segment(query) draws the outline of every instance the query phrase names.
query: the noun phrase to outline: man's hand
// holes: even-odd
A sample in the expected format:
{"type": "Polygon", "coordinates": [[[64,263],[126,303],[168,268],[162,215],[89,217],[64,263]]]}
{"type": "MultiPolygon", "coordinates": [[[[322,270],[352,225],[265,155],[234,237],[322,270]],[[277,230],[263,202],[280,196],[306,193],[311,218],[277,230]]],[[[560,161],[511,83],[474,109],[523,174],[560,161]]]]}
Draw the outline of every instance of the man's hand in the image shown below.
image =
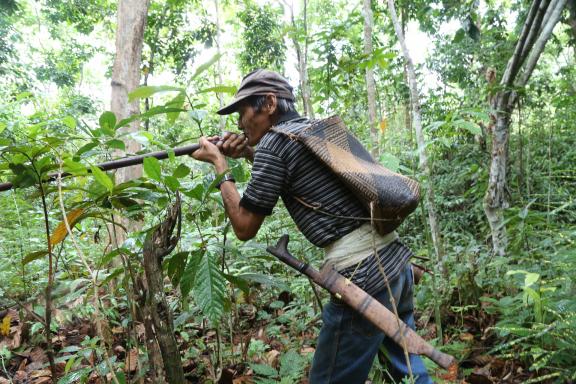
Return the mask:
{"type": "Polygon", "coordinates": [[[225,132],[220,140],[217,144],[218,147],[224,155],[234,158],[246,158],[252,162],[254,155],[254,151],[247,143],[247,137],[243,134],[238,135],[234,133],[229,132],[225,132]]]}
{"type": "Polygon", "coordinates": [[[199,141],[200,148],[191,154],[194,159],[206,162],[212,163],[215,167],[217,173],[224,173],[228,168],[226,159],[225,159],[224,155],[220,150],[218,146],[214,143],[218,142],[219,137],[216,136],[212,137],[201,137],[199,141]]]}

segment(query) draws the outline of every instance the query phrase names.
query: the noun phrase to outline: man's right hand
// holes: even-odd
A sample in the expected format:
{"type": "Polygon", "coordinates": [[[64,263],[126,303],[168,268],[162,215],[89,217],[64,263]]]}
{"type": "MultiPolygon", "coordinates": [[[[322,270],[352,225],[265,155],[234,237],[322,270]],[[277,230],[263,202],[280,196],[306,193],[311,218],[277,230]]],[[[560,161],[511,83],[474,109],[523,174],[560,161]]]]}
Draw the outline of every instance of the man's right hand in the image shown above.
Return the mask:
{"type": "Polygon", "coordinates": [[[254,155],[254,151],[252,147],[248,146],[246,137],[243,133],[239,135],[234,133],[229,132],[225,132],[222,136],[220,141],[216,144],[222,153],[226,156],[234,158],[246,158],[252,162],[254,155]]]}

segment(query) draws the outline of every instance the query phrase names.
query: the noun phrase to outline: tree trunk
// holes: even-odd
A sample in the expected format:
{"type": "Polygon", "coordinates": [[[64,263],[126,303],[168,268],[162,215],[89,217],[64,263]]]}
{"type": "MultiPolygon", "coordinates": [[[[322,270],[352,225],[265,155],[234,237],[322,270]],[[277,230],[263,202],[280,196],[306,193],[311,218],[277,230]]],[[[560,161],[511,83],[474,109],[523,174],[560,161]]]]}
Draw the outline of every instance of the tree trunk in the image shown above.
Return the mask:
{"type": "MultiPolygon", "coordinates": [[[[368,122],[370,129],[370,133],[372,144],[372,156],[377,160],[379,156],[379,141],[377,125],[376,98],[376,86],[374,78],[374,72],[372,67],[367,66],[365,75],[366,83],[368,107],[368,122]]],[[[373,49],[372,39],[373,21],[373,14],[371,6],[371,0],[363,0],[364,24],[364,54],[367,56],[371,56],[373,49]]]]}
{"type": "MultiPolygon", "coordinates": [[[[307,0],[303,0],[303,23],[304,47],[302,47],[295,32],[293,35],[292,41],[294,45],[298,62],[297,66],[299,74],[299,82],[302,98],[304,114],[311,119],[314,119],[314,114],[311,101],[311,93],[308,79],[307,62],[308,43],[307,26],[307,0]]],[[[284,4],[290,9],[291,23],[294,31],[297,31],[297,25],[295,19],[293,7],[292,5],[287,3],[287,1],[283,0],[284,4]]]]}
{"type": "Polygon", "coordinates": [[[393,0],[388,0],[388,6],[391,18],[399,41],[402,48],[408,74],[412,109],[412,120],[416,134],[419,157],[419,166],[427,180],[425,200],[426,200],[429,222],[434,248],[442,272],[445,276],[448,272],[445,267],[444,252],[439,221],[437,216],[434,198],[434,192],[432,176],[428,163],[425,140],[422,128],[419,95],[417,86],[415,69],[407,47],[402,29],[398,20],[393,0]]]}
{"type": "Polygon", "coordinates": [[[534,0],[524,24],[513,54],[509,61],[505,72],[500,83],[501,90],[495,96],[492,103],[493,116],[495,123],[492,135],[492,145],[489,181],[484,199],[484,209],[491,231],[493,253],[502,257],[506,254],[507,242],[507,235],[504,218],[504,210],[509,206],[507,186],[507,176],[509,129],[511,117],[518,100],[518,94],[512,90],[525,87],[533,72],[539,58],[556,25],[560,19],[562,12],[566,5],[567,0],[560,0],[544,1],[534,0]]]}
{"type": "MultiPolygon", "coordinates": [[[[224,84],[222,78],[221,59],[221,55],[220,57],[221,49],[220,19],[218,0],[214,0],[216,29],[216,39],[215,39],[218,58],[216,65],[216,75],[217,86],[224,84]]],[[[219,115],[219,125],[221,133],[225,128],[226,116],[219,115]]],[[[220,108],[224,107],[223,93],[219,92],[217,96],[219,103],[220,108]]]]}
{"type": "Polygon", "coordinates": [[[144,267],[147,281],[146,306],[150,311],[155,333],[162,355],[167,383],[184,383],[184,375],[177,343],[174,336],[173,323],[173,318],[164,293],[164,280],[162,266],[162,259],[174,249],[180,237],[181,219],[180,199],[177,194],[176,202],[169,211],[166,220],[158,226],[154,232],[148,235],[144,244],[144,267]],[[173,231],[177,226],[177,234],[172,236],[173,231]]]}
{"type": "MultiPolygon", "coordinates": [[[[146,24],[149,0],[121,0],[118,4],[117,26],[116,33],[116,54],[113,67],[112,79],[111,110],[119,121],[139,112],[139,100],[128,103],[128,93],[139,87],[141,71],[140,69],[144,34],[146,24]]],[[[115,175],[116,183],[121,183],[142,176],[142,166],[136,166],[118,170],[115,175]]],[[[132,154],[142,149],[140,144],[134,140],[125,140],[126,151],[115,151],[115,157],[124,157],[127,153],[132,154]]],[[[117,226],[112,232],[115,237],[115,244],[120,246],[126,238],[126,234],[122,228],[117,226]]],[[[121,133],[139,131],[139,121],[133,121],[129,126],[119,129],[121,133]]],[[[141,227],[140,223],[121,220],[128,230],[133,230],[141,227]]]]}
{"type": "MultiPolygon", "coordinates": [[[[568,0],[569,15],[566,21],[572,31],[573,39],[576,39],[576,0],[568,0]]],[[[576,54],[576,43],[574,47],[576,54]]]]}

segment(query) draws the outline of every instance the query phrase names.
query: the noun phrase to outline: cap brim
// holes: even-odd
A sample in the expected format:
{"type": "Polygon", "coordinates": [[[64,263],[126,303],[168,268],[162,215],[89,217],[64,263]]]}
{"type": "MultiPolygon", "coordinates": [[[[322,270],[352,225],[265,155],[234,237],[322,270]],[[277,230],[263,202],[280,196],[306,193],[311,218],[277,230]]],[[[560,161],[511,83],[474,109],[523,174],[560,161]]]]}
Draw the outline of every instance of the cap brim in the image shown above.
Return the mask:
{"type": "Polygon", "coordinates": [[[244,101],[250,95],[245,95],[247,96],[243,96],[233,99],[229,104],[222,108],[217,111],[217,114],[222,115],[226,115],[231,114],[238,111],[239,108],[242,101],[244,101]]]}

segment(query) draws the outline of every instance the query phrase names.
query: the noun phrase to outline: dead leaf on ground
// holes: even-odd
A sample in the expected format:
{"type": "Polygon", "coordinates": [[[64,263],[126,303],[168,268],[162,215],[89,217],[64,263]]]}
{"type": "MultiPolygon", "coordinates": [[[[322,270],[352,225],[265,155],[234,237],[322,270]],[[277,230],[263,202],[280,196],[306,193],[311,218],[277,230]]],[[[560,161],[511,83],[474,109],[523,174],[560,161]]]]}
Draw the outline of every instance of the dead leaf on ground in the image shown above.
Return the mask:
{"type": "Polygon", "coordinates": [[[30,352],[30,353],[29,357],[32,362],[45,363],[49,361],[45,352],[42,348],[38,347],[34,347],[30,352]]]}
{"type": "Polygon", "coordinates": [[[315,348],[313,347],[304,347],[300,349],[300,353],[301,355],[305,355],[310,353],[314,353],[315,352],[315,348]]]}
{"type": "Polygon", "coordinates": [[[145,328],[144,324],[140,323],[139,323],[135,325],[135,330],[139,339],[142,340],[144,340],[145,336],[145,328]]]}
{"type": "Polygon", "coordinates": [[[8,379],[1,377],[0,378],[0,384],[11,384],[11,383],[8,379]]]}
{"type": "Polygon", "coordinates": [[[20,384],[27,383],[28,381],[28,374],[24,371],[17,371],[13,377],[12,379],[14,384],[20,384]]]}
{"type": "Polygon", "coordinates": [[[277,350],[273,349],[266,353],[266,357],[265,358],[267,365],[274,367],[277,367],[280,354],[281,353],[277,350]]]}
{"type": "Polygon", "coordinates": [[[464,342],[472,342],[474,339],[474,335],[473,335],[470,333],[463,333],[459,335],[459,339],[464,342]]]}
{"type": "Polygon", "coordinates": [[[45,377],[41,377],[32,381],[32,384],[45,384],[52,383],[51,377],[49,377],[43,376],[45,377]]]}
{"type": "Polygon", "coordinates": [[[49,370],[45,369],[46,370],[41,370],[32,372],[29,377],[31,379],[30,383],[33,384],[45,384],[50,383],[52,382],[51,378],[51,374],[49,370]]]}
{"type": "Polygon", "coordinates": [[[442,374],[438,375],[438,379],[439,378],[448,382],[456,381],[458,376],[458,365],[457,363],[453,363],[447,370],[447,371],[442,374]]]}
{"type": "Polygon", "coordinates": [[[126,357],[125,370],[127,372],[132,372],[136,371],[138,363],[138,349],[136,348],[132,348],[126,357]]]}
{"type": "Polygon", "coordinates": [[[31,372],[29,375],[29,376],[31,379],[35,379],[40,377],[51,376],[51,374],[50,370],[46,369],[42,369],[44,370],[39,370],[31,372]]]}

